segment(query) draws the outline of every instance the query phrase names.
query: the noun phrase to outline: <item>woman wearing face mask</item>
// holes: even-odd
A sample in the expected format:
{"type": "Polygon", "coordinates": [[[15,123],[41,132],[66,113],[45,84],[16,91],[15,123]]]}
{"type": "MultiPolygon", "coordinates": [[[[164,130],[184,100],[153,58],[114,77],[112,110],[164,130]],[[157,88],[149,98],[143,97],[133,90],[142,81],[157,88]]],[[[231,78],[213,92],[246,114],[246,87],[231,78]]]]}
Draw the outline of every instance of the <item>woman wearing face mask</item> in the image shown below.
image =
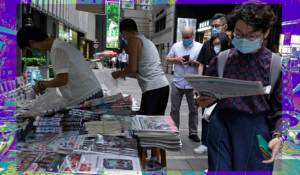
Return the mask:
{"type": "Polygon", "coordinates": [[[20,48],[30,50],[34,56],[39,58],[45,55],[47,52],[50,53],[50,57],[54,73],[55,78],[50,81],[36,81],[34,88],[34,90],[38,95],[43,94],[46,88],[54,88],[58,87],[67,105],[74,105],[82,103],[86,100],[89,100],[102,97],[103,95],[101,86],[98,80],[83,56],[78,49],[74,47],[70,44],[57,38],[58,39],[53,39],[48,37],[42,30],[35,26],[25,26],[18,31],[17,36],[17,42],[20,48]]]}
{"type": "MultiPolygon", "coordinates": [[[[218,101],[217,110],[210,121],[208,135],[208,153],[209,171],[273,171],[274,161],[282,143],[281,130],[282,117],[281,76],[280,76],[271,95],[269,100],[267,95],[259,95],[221,99],[218,101]],[[260,150],[258,142],[257,135],[261,135],[268,143],[268,147],[272,152],[272,158],[268,157],[260,150]],[[275,130],[271,130],[276,124],[275,130]]],[[[229,53],[229,57],[224,70],[224,78],[228,78],[249,81],[261,81],[263,86],[268,86],[269,82],[270,64],[272,56],[272,52],[264,46],[263,41],[268,35],[272,26],[276,23],[276,18],[271,7],[265,4],[245,4],[237,6],[229,16],[229,21],[235,26],[233,44],[235,48],[231,49],[229,53]]],[[[206,76],[217,76],[217,67],[218,55],[211,60],[206,76]]],[[[198,106],[207,107],[216,100],[206,100],[207,96],[202,96],[197,99],[198,106]]]]}
{"type": "MultiPolygon", "coordinates": [[[[210,45],[211,47],[208,59],[205,59],[208,61],[204,64],[200,63],[200,70],[199,68],[200,75],[204,75],[203,74],[204,67],[205,65],[207,70],[209,64],[213,58],[221,52],[226,50],[229,49],[234,48],[234,47],[231,42],[231,41],[226,33],[222,32],[220,33],[218,33],[212,36],[210,40],[210,45]]],[[[201,154],[207,151],[207,140],[208,124],[204,124],[208,122],[207,119],[202,119],[202,132],[201,139],[202,145],[201,145],[195,149],[194,148],[194,153],[197,154],[201,154]]],[[[202,108],[202,115],[204,115],[204,109],[206,108],[202,108]]]]}

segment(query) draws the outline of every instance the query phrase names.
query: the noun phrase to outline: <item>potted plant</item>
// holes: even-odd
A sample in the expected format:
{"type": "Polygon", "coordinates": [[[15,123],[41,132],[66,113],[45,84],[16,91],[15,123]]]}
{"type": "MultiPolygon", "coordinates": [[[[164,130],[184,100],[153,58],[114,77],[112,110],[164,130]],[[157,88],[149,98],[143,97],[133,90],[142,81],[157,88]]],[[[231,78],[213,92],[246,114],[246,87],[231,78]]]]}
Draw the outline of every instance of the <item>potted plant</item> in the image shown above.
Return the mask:
{"type": "Polygon", "coordinates": [[[23,57],[22,60],[23,60],[27,63],[27,67],[38,67],[41,73],[42,78],[45,79],[49,79],[49,72],[48,68],[49,69],[47,65],[46,66],[47,61],[45,59],[37,58],[31,58],[23,57]]]}

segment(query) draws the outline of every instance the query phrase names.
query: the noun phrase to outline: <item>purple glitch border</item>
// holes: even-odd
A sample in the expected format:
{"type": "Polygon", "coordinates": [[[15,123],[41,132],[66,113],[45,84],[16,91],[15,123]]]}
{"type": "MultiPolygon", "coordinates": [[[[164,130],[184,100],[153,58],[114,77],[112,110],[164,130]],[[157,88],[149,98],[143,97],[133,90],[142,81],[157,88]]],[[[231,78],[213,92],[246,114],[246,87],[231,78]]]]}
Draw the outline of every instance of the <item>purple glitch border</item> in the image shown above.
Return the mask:
{"type": "MultiPolygon", "coordinates": [[[[251,1],[241,0],[207,0],[177,0],[176,4],[232,4],[253,3],[280,4],[282,4],[282,22],[295,21],[295,24],[291,24],[282,26],[282,34],[290,33],[292,35],[296,35],[294,34],[300,35],[300,29],[299,25],[300,21],[300,14],[299,16],[300,8],[300,0],[260,0],[262,1],[256,0],[251,1]]],[[[8,14],[0,20],[9,21],[13,24],[17,25],[16,10],[16,4],[20,4],[21,2],[30,4],[31,0],[0,0],[0,9],[2,12],[1,7],[4,5],[3,2],[5,3],[5,11],[0,15],[8,14]]],[[[217,174],[231,175],[232,174],[243,174],[252,175],[250,174],[256,175],[260,174],[261,175],[272,174],[272,172],[246,172],[248,173],[242,172],[218,172],[217,174]]],[[[0,25],[0,35],[5,36],[10,39],[16,42],[16,35],[7,33],[7,30],[0,25]]],[[[300,174],[299,166],[300,161],[293,163],[285,163],[284,158],[282,161],[285,166],[286,167],[291,168],[296,167],[296,170],[298,170],[298,174],[300,174]]],[[[151,2],[154,4],[163,4],[172,1],[160,0],[152,0],[151,2]]],[[[2,117],[0,113],[0,120],[5,121],[14,122],[10,120],[11,116],[3,116],[2,117]]],[[[16,75],[15,71],[11,76],[7,77],[1,77],[0,83],[4,79],[14,79],[16,75]]],[[[191,171],[189,172],[185,172],[185,174],[204,174],[201,172],[195,172],[191,171]]],[[[293,84],[300,84],[299,77],[298,79],[294,79],[293,84]]],[[[14,56],[9,55],[7,59],[12,59],[16,60],[16,55],[14,56]]],[[[284,172],[289,172],[287,169],[286,171],[283,165],[283,170],[283,174],[286,174],[284,172]]],[[[283,89],[288,88],[283,82],[283,89]]],[[[210,172],[207,174],[215,174],[215,172],[210,172]]],[[[288,109],[288,111],[294,111],[294,109],[288,109]]],[[[136,3],[137,3],[137,0],[132,0],[136,3]]],[[[14,63],[10,66],[16,66],[14,63]]],[[[0,64],[0,71],[2,68],[0,64]]],[[[17,143],[14,141],[13,145],[17,143]]],[[[105,0],[101,1],[105,3],[105,0]]],[[[298,110],[294,112],[299,112],[298,110]]],[[[299,72],[298,75],[300,76],[299,72]]],[[[1,168],[5,167],[0,167],[1,168]]],[[[6,173],[2,172],[1,173],[6,173]]]]}

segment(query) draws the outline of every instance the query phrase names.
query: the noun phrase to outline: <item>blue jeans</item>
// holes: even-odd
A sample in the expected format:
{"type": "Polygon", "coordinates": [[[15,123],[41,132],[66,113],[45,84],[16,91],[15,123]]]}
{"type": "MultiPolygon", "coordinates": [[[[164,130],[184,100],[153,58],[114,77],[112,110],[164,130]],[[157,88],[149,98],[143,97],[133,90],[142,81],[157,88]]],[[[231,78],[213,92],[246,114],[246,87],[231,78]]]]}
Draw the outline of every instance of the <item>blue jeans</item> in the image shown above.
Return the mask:
{"type": "Polygon", "coordinates": [[[268,143],[271,139],[270,129],[269,126],[269,122],[267,118],[268,113],[261,113],[253,115],[248,113],[243,112],[234,110],[223,110],[217,109],[216,113],[214,114],[209,123],[208,130],[208,136],[207,140],[208,144],[208,161],[209,171],[273,171],[274,163],[268,164],[263,164],[262,162],[264,159],[261,151],[259,147],[258,142],[257,135],[261,135],[268,143]]]}

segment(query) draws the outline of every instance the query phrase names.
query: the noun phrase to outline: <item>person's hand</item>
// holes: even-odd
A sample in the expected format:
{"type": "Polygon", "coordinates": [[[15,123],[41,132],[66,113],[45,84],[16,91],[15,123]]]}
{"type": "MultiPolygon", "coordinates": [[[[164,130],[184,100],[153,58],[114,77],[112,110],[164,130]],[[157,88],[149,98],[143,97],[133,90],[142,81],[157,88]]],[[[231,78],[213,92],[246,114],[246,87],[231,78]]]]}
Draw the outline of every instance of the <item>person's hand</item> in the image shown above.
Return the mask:
{"type": "Polygon", "coordinates": [[[184,63],[185,59],[184,60],[183,56],[179,57],[177,57],[177,62],[181,65],[184,63]]]}
{"type": "Polygon", "coordinates": [[[120,77],[120,76],[119,72],[121,71],[114,71],[116,72],[112,72],[111,74],[114,79],[116,79],[120,77]]]}
{"type": "Polygon", "coordinates": [[[206,99],[209,97],[205,96],[199,96],[201,97],[197,97],[196,99],[198,106],[202,107],[200,108],[205,108],[217,100],[215,99],[206,99]]]}
{"type": "Polygon", "coordinates": [[[276,138],[272,139],[269,143],[268,147],[271,151],[272,149],[272,156],[271,158],[266,155],[262,152],[263,156],[266,160],[264,160],[261,162],[267,164],[272,163],[274,162],[277,155],[279,151],[280,147],[282,143],[282,142],[279,138],[276,138]]]}
{"type": "Polygon", "coordinates": [[[191,63],[191,59],[187,62],[183,62],[182,66],[183,65],[190,65],[191,63]]]}
{"type": "Polygon", "coordinates": [[[39,86],[40,81],[34,80],[36,83],[34,87],[34,90],[37,95],[43,95],[44,94],[44,90],[42,90],[39,86]]]}

